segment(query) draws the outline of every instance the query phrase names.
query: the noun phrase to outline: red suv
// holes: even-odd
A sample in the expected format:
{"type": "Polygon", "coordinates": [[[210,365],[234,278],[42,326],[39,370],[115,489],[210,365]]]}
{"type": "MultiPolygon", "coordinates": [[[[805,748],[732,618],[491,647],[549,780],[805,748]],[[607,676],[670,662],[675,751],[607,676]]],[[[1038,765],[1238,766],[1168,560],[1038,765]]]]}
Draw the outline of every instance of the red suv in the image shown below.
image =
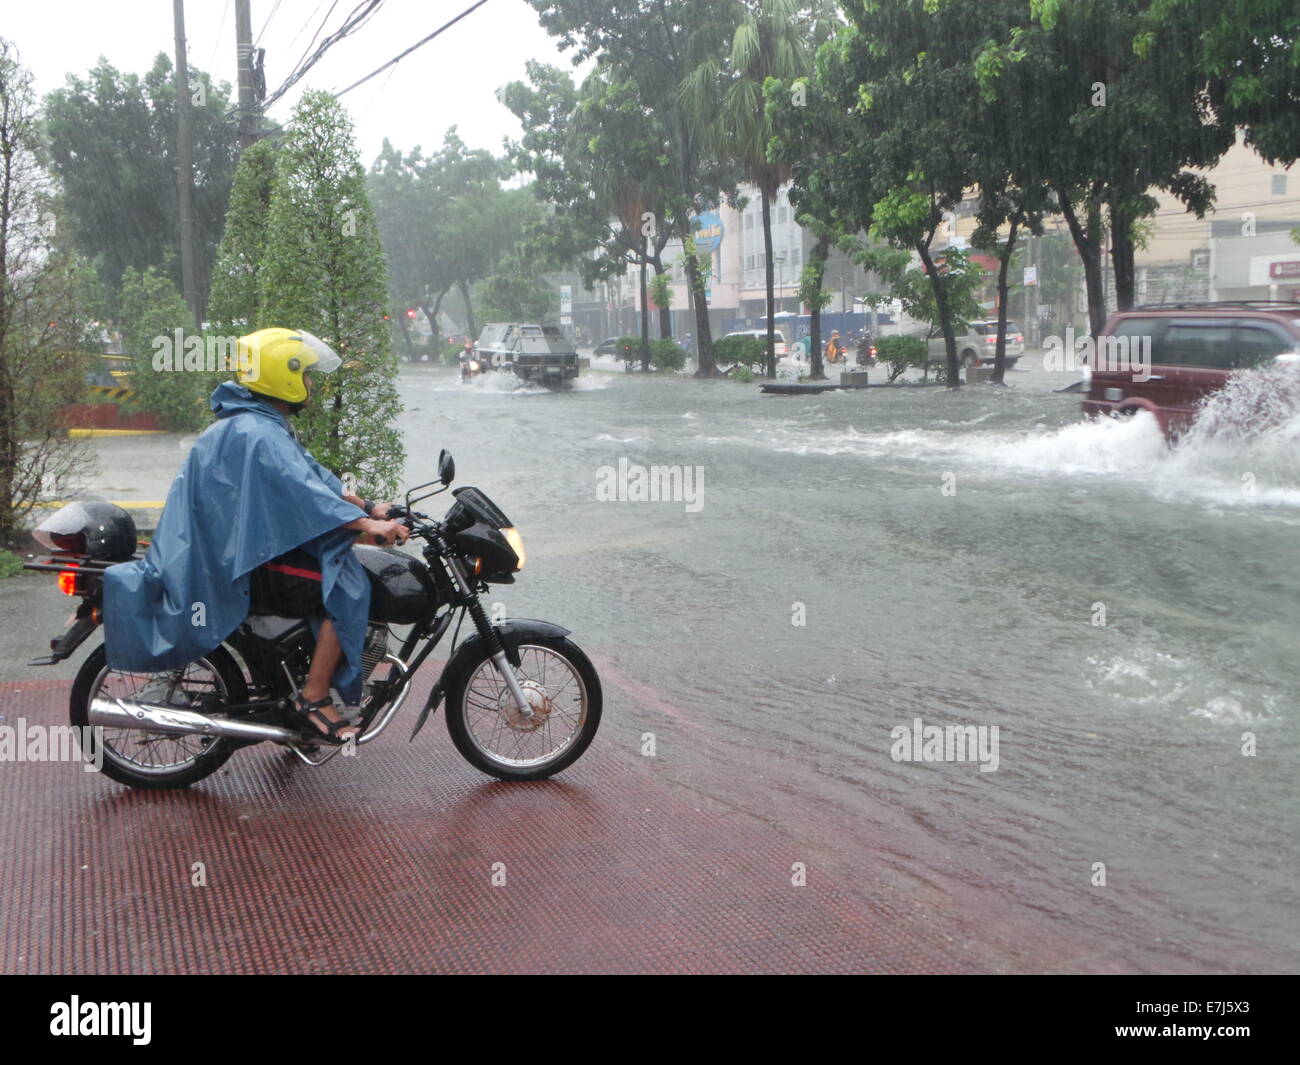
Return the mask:
{"type": "Polygon", "coordinates": [[[1152,412],[1167,436],[1175,436],[1190,425],[1203,398],[1224,386],[1234,371],[1290,365],[1300,371],[1300,303],[1268,301],[1235,301],[1210,303],[1149,305],[1110,315],[1085,374],[1083,414],[1128,415],[1144,409],[1152,412]]]}

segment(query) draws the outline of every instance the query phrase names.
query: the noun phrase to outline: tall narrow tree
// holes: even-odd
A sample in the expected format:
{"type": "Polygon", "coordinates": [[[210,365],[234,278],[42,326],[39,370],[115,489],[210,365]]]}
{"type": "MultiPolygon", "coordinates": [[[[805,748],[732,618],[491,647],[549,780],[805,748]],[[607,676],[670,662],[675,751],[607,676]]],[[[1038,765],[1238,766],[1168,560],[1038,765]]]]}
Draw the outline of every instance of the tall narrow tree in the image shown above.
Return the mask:
{"type": "Polygon", "coordinates": [[[306,92],[294,111],[291,126],[277,153],[264,261],[259,272],[259,323],[309,330],[331,345],[345,361],[342,368],[320,380],[312,403],[300,417],[304,442],[322,463],[340,474],[350,471],[367,491],[395,493],[402,471],[404,448],[394,424],[401,407],[396,388],[396,365],[384,316],[388,299],[381,244],[349,120],[341,105],[328,92],[306,92]]]}
{"type": "Polygon", "coordinates": [[[723,41],[730,37],[729,53],[710,52],[684,80],[680,92],[688,115],[702,137],[726,145],[747,181],[758,189],[763,236],[767,330],[766,376],[776,377],[775,334],[774,261],[772,231],[772,202],[789,177],[788,165],[770,158],[768,150],[774,131],[765,106],[763,83],[769,78],[790,80],[810,73],[818,24],[805,14],[804,5],[794,0],[730,0],[717,6],[715,31],[723,41]]]}

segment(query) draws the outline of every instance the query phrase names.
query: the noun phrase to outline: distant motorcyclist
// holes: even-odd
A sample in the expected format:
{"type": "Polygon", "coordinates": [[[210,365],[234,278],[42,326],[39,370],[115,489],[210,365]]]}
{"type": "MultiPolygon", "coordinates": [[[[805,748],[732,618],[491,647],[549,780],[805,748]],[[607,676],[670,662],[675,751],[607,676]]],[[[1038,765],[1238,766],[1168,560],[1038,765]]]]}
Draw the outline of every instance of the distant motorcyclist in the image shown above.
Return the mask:
{"type": "Polygon", "coordinates": [[[857,343],[856,348],[857,352],[856,361],[859,366],[874,366],[876,362],[877,349],[870,334],[863,333],[857,343]]]}
{"type": "Polygon", "coordinates": [[[845,350],[844,345],[838,330],[833,330],[832,333],[825,346],[824,353],[826,361],[832,363],[841,361],[844,357],[845,350]]]}

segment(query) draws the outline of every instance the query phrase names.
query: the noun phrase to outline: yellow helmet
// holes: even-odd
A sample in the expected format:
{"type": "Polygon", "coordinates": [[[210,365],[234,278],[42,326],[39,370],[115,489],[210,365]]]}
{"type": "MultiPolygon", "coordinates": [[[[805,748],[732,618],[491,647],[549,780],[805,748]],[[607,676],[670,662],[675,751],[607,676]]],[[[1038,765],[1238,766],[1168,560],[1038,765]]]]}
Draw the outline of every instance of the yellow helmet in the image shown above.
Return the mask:
{"type": "Polygon", "coordinates": [[[290,403],[304,403],[309,395],[302,374],[309,368],[316,372],[331,373],[341,365],[341,358],[325,343],[306,331],[275,327],[262,329],[240,338],[237,342],[238,366],[238,381],[251,391],[290,403]]]}

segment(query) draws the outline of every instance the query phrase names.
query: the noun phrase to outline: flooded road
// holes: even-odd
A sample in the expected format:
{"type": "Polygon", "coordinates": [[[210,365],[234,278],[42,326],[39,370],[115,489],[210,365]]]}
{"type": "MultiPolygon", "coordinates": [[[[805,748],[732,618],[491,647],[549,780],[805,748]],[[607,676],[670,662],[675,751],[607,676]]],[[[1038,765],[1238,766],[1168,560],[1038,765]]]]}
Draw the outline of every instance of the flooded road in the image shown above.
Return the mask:
{"type": "MultiPolygon", "coordinates": [[[[454,452],[458,484],[481,486],[521,529],[529,559],[517,584],[492,589],[496,613],[562,622],[599,668],[606,698],[602,727],[584,763],[559,778],[564,795],[584,796],[604,772],[627,783],[614,816],[681,856],[712,852],[690,820],[656,821],[644,785],[662,785],[680,808],[733,826],[738,847],[757,826],[790,854],[752,857],[784,884],[794,862],[807,862],[808,883],[854,890],[879,922],[898,924],[898,942],[932,944],[908,964],[932,971],[947,942],[954,965],[974,971],[1171,972],[1294,971],[1300,967],[1296,882],[1300,852],[1294,773],[1300,757],[1296,694],[1300,689],[1300,418],[1270,390],[1234,401],[1213,436],[1194,435],[1170,451],[1149,419],[1086,425],[1059,375],[1017,369],[1005,388],[875,390],[796,397],[761,397],[756,386],[618,373],[586,373],[572,392],[554,394],[495,376],[462,386],[454,370],[419,366],[401,372],[409,485],[433,478],[439,447],[454,452]],[[638,471],[675,467],[677,499],[637,502],[638,471]],[[928,748],[926,728],[951,729],[960,746],[928,748]]],[[[66,606],[43,574],[2,582],[0,608],[27,621],[0,631],[0,682],[66,684],[82,659],[34,672],[21,664],[66,624],[66,606]]],[[[170,435],[95,439],[102,468],[90,494],[128,501],[163,499],[188,442],[170,435]]],[[[710,918],[748,928],[743,900],[720,887],[736,861],[723,855],[684,890],[710,918]]],[[[449,744],[441,728],[392,751],[413,774],[449,744]]],[[[456,814],[445,794],[400,793],[407,818],[456,814]]],[[[452,754],[434,786],[493,791],[452,754]]],[[[249,758],[244,788],[253,803],[276,779],[271,762],[249,758]]],[[[385,777],[370,768],[329,784],[345,798],[385,777]]],[[[779,928],[767,968],[783,968],[779,928]]],[[[813,920],[795,904],[789,920],[813,920]]]]}
{"type": "Polygon", "coordinates": [[[881,390],[802,397],[759,397],[756,386],[592,372],[573,391],[556,395],[491,377],[463,386],[451,370],[413,367],[402,375],[411,484],[433,477],[438,447],[455,453],[458,483],[482,486],[522,530],[530,558],[518,585],[497,595],[505,613],[561,620],[596,660],[606,684],[606,719],[597,741],[639,757],[650,732],[660,773],[717,803],[747,809],[839,854],[841,873],[884,877],[920,898],[943,894],[972,916],[1059,937],[1059,950],[1089,952],[1098,968],[1189,971],[1294,970],[1300,963],[1295,881],[1300,865],[1294,775],[1300,743],[1295,694],[1300,690],[1300,421],[1292,419],[1234,440],[1193,438],[1171,452],[1147,416],[1103,425],[1079,423],[1077,396],[1052,393],[1063,379],[1031,368],[1007,375],[1012,388],[881,390]],[[997,728],[997,762],[897,760],[900,736],[931,725],[997,728]],[[597,498],[600,485],[653,465],[676,467],[699,496],[655,502],[597,498]]]}

